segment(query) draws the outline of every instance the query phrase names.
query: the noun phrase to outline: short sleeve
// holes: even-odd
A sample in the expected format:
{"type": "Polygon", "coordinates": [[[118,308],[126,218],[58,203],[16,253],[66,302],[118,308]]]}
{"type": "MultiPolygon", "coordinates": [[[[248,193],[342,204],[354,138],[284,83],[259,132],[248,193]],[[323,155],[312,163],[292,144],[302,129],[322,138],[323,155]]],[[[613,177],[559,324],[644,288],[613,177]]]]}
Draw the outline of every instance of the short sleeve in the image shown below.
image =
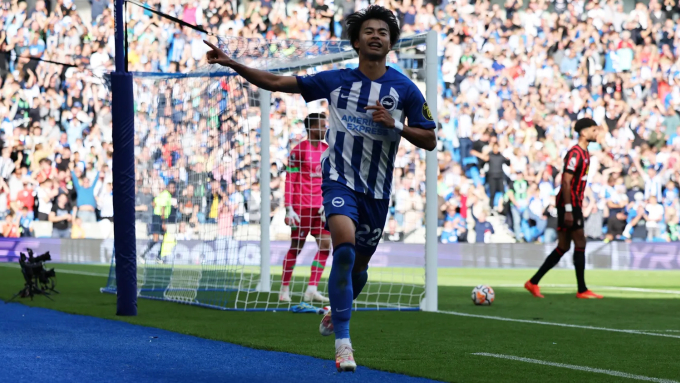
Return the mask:
{"type": "Polygon", "coordinates": [[[578,156],[576,150],[571,150],[573,151],[568,152],[567,156],[565,160],[565,168],[564,172],[574,174],[578,165],[578,156]]]}
{"type": "Polygon", "coordinates": [[[300,76],[296,76],[299,89],[302,96],[306,102],[312,102],[321,99],[330,99],[330,93],[336,88],[340,86],[341,76],[341,70],[330,70],[311,75],[300,76]]]}
{"type": "Polygon", "coordinates": [[[433,129],[437,126],[434,121],[432,113],[425,99],[419,89],[413,84],[411,84],[409,94],[405,102],[405,108],[407,120],[407,125],[411,127],[417,127],[425,129],[433,129]]]}

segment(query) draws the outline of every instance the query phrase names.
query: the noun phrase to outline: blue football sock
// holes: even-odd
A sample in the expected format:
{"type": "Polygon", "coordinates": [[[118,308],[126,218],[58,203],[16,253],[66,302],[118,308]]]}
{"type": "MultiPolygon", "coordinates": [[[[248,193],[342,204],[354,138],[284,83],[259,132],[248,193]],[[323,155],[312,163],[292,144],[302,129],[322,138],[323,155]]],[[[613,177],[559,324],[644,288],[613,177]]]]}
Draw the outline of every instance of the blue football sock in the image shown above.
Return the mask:
{"type": "Polygon", "coordinates": [[[368,276],[367,270],[357,273],[352,273],[353,299],[356,299],[359,295],[367,282],[368,276]]]}
{"type": "Polygon", "coordinates": [[[328,290],[331,307],[333,311],[331,317],[334,328],[336,339],[349,338],[349,322],[351,317],[351,313],[353,298],[352,285],[352,273],[355,257],[355,245],[350,243],[344,243],[334,248],[332,266],[328,282],[328,290]]]}

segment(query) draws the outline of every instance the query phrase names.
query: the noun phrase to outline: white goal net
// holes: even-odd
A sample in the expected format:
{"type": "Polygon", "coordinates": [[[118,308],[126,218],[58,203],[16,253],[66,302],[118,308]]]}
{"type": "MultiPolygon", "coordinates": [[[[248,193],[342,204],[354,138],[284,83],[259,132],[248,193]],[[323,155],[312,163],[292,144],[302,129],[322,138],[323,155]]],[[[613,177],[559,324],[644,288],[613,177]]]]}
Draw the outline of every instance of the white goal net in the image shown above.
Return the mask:
{"type": "MultiPolygon", "coordinates": [[[[320,299],[327,296],[327,281],[332,261],[330,238],[318,216],[321,198],[318,158],[325,144],[316,130],[325,123],[320,115],[327,114],[328,101],[305,103],[301,96],[268,92],[251,85],[226,68],[211,66],[196,72],[184,74],[136,73],[134,79],[135,118],[137,274],[139,296],[224,309],[249,310],[290,310],[305,300],[317,307],[328,305],[320,299]]],[[[435,284],[427,294],[436,304],[436,278],[426,278],[426,235],[435,231],[434,244],[427,245],[436,252],[436,219],[432,228],[425,218],[425,198],[416,201],[395,193],[386,229],[374,236],[381,243],[370,264],[368,284],[355,302],[355,309],[416,310],[423,308],[427,279],[435,284]],[[414,204],[406,216],[398,208],[405,203],[414,204]]],[[[356,54],[347,41],[268,41],[237,38],[219,38],[219,46],[234,58],[253,67],[289,75],[312,74],[321,70],[357,66],[356,54]]],[[[425,34],[402,38],[388,58],[389,65],[414,79],[424,90],[437,85],[425,69],[425,34]]],[[[406,174],[400,169],[393,182],[407,184],[421,195],[432,194],[436,201],[436,182],[421,182],[413,174],[425,174],[424,161],[413,161],[417,164],[406,174]]],[[[399,148],[402,160],[426,158],[425,152],[402,140],[399,148]]],[[[115,292],[115,264],[112,265],[107,292],[115,292]]]]}

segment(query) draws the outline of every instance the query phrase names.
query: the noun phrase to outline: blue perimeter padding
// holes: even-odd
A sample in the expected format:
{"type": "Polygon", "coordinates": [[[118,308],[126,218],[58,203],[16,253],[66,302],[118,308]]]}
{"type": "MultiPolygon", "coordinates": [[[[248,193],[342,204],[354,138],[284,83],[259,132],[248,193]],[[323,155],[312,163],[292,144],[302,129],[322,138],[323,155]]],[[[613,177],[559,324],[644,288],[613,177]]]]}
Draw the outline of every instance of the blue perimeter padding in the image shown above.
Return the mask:
{"type": "Polygon", "coordinates": [[[116,268],[117,300],[117,315],[128,316],[137,316],[137,293],[136,252],[135,209],[134,124],[133,79],[132,74],[115,72],[111,74],[112,108],[113,172],[113,206],[115,215],[114,230],[114,252],[116,268]]]}
{"type": "MultiPolygon", "coordinates": [[[[422,383],[434,381],[359,367],[355,374],[347,373],[337,374],[334,361],[280,352],[257,350],[224,342],[214,341],[153,328],[129,324],[124,322],[70,314],[15,303],[7,304],[0,303],[0,340],[0,382],[58,383],[63,382],[133,382],[137,383],[158,382],[230,382],[275,382],[279,383],[324,382],[422,383]]],[[[314,331],[309,333],[327,344],[330,358],[333,352],[333,341],[318,336],[314,331]]],[[[227,322],[212,324],[218,326],[230,326],[227,322]]]]}

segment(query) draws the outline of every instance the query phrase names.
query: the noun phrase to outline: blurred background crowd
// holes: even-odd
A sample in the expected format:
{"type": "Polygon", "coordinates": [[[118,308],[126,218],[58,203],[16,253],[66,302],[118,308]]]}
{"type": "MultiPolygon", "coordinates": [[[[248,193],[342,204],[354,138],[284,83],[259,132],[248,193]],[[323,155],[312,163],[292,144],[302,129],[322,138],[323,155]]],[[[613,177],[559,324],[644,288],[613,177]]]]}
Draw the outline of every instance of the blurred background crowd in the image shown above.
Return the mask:
{"type": "MultiPolygon", "coordinates": [[[[596,240],[680,241],[680,57],[679,4],[674,0],[638,2],[567,0],[448,1],[376,0],[396,11],[404,37],[434,29],[439,33],[439,174],[437,191],[441,242],[553,242],[556,238],[555,198],[560,186],[564,153],[576,143],[572,127],[576,118],[591,117],[603,127],[598,142],[589,145],[592,160],[584,208],[586,237],[596,240]]],[[[114,31],[112,1],[34,0],[3,0],[0,12],[0,124],[2,150],[0,160],[0,213],[3,236],[97,237],[113,218],[111,175],[112,158],[110,94],[101,78],[113,69],[114,31]]],[[[152,223],[154,214],[177,224],[177,239],[198,239],[201,225],[219,222],[217,236],[231,236],[237,227],[259,222],[260,113],[257,90],[231,78],[215,82],[180,80],[161,81],[143,78],[135,81],[137,184],[137,221],[152,223]]],[[[343,18],[370,3],[365,1],[335,0],[295,1],[149,0],[144,5],[229,38],[295,39],[322,42],[343,38],[343,18]]],[[[135,5],[128,4],[129,70],[149,72],[193,72],[205,65],[204,35],[135,5]]],[[[397,154],[390,216],[382,238],[386,241],[423,242],[425,153],[403,140],[397,154]]],[[[274,93],[271,121],[272,218],[282,217],[285,173],[289,150],[306,136],[302,122],[307,113],[326,110],[325,101],[306,105],[299,96],[274,93]]],[[[422,83],[423,50],[421,46],[390,55],[389,64],[422,83]]]]}

